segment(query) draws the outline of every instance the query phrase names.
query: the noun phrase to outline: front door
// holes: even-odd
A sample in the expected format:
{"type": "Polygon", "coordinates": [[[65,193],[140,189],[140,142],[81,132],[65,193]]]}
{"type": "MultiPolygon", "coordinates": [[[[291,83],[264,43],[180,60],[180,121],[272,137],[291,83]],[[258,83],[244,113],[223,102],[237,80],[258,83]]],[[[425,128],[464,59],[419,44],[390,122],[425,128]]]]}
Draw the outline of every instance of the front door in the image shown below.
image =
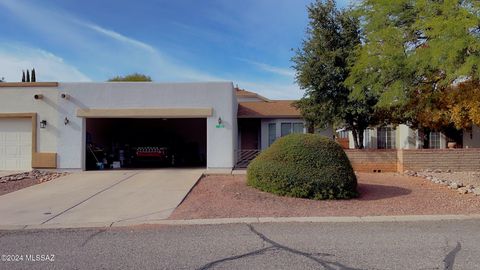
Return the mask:
{"type": "Polygon", "coordinates": [[[259,119],[242,119],[240,123],[241,145],[240,146],[242,150],[246,150],[259,149],[259,139],[260,123],[259,119]]]}

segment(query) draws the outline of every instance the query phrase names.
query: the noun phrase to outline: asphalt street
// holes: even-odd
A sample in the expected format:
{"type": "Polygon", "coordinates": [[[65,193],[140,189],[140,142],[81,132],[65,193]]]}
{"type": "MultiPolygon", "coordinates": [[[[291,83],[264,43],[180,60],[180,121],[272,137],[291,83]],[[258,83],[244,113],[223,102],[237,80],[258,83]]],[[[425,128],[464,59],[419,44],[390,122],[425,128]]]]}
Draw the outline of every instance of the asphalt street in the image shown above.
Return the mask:
{"type": "Polygon", "coordinates": [[[168,226],[155,226],[127,228],[39,230],[0,231],[0,239],[1,269],[473,269],[480,269],[480,220],[451,221],[394,222],[376,223],[367,222],[353,223],[282,223],[168,226]]]}

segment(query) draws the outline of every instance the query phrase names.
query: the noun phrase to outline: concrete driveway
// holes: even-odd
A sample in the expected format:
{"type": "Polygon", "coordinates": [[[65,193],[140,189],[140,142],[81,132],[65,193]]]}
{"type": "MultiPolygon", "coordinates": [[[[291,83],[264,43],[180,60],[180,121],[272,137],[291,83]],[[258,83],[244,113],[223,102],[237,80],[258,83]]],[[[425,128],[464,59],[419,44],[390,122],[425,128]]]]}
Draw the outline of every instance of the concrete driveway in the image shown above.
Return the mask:
{"type": "Polygon", "coordinates": [[[0,226],[8,226],[49,227],[73,227],[88,224],[98,224],[98,226],[108,226],[114,223],[119,224],[141,224],[146,221],[166,219],[180,203],[201,176],[204,170],[200,169],[161,169],[159,170],[116,171],[103,171],[79,172],[11,193],[0,196],[0,226]]]}

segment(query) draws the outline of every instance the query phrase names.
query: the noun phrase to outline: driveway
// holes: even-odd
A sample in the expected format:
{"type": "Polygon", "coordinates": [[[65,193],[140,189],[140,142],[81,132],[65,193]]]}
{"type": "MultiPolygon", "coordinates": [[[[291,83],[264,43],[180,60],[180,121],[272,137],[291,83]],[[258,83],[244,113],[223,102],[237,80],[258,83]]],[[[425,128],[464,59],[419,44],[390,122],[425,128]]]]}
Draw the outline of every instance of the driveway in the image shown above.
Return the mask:
{"type": "Polygon", "coordinates": [[[203,173],[203,169],[162,169],[160,170],[79,172],[8,194],[0,196],[0,226],[29,225],[51,225],[61,227],[68,227],[77,225],[98,223],[99,227],[114,223],[139,224],[145,221],[166,219],[181,202],[203,173]]]}

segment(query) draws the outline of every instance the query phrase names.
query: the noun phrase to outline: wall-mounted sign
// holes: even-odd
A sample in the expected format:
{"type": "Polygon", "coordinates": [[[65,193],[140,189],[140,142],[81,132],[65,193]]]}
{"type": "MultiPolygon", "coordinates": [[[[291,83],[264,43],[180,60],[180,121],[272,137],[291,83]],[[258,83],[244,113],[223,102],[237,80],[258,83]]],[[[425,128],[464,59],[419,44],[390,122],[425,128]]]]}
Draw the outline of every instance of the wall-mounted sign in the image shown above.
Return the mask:
{"type": "Polygon", "coordinates": [[[218,124],[217,123],[216,128],[224,128],[226,127],[222,124],[218,124]]]}

